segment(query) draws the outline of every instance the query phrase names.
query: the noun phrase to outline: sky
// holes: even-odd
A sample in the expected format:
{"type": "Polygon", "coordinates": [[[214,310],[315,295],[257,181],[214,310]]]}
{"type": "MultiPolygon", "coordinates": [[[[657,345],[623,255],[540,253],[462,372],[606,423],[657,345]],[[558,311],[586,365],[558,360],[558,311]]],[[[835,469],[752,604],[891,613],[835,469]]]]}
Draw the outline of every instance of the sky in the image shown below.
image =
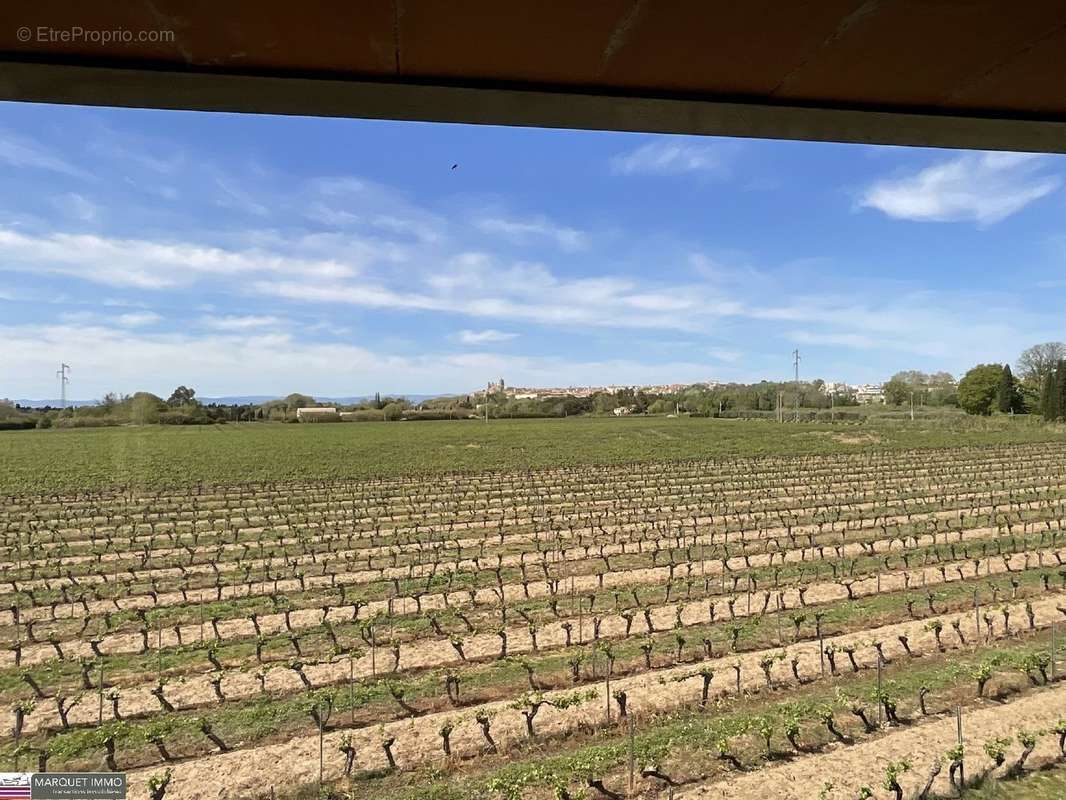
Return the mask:
{"type": "Polygon", "coordinates": [[[1012,362],[1029,344],[1066,338],[1065,160],[1059,156],[720,138],[0,103],[0,398],[55,398],[59,362],[71,365],[69,396],[80,400],[145,389],[165,397],[181,383],[203,396],[468,392],[502,376],[510,386],[548,386],[776,380],[792,376],[792,350],[801,350],[801,378],[878,383],[901,369],[962,372],[979,362],[1012,362]]]}

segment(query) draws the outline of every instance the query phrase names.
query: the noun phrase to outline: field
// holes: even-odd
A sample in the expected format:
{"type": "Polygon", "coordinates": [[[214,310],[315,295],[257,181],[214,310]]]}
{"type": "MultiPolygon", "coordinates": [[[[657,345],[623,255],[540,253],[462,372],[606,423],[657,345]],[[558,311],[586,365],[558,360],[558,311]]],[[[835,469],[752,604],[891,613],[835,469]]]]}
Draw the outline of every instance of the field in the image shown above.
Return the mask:
{"type": "Polygon", "coordinates": [[[1062,771],[1035,772],[1062,759],[1066,706],[1060,622],[1066,622],[1066,446],[1062,434],[1018,420],[840,426],[706,420],[537,421],[45,431],[0,435],[2,561],[0,683],[3,768],[118,769],[129,772],[134,800],[346,797],[416,800],[595,798],[886,798],[951,796],[960,765],[975,798],[1061,796],[1062,771]],[[965,748],[956,751],[958,714],[965,748]]]}
{"type": "Polygon", "coordinates": [[[257,482],[373,478],[493,470],[522,470],[586,464],[618,464],[766,455],[790,455],[1066,440],[1066,429],[1053,430],[1024,417],[973,418],[962,414],[926,413],[913,423],[881,414],[862,424],[819,424],[781,425],[766,421],[678,418],[493,420],[489,424],[478,422],[365,423],[333,425],[233,424],[222,426],[142,427],[6,432],[0,438],[0,493],[63,492],[88,489],[185,487],[198,484],[227,486],[257,482]]]}

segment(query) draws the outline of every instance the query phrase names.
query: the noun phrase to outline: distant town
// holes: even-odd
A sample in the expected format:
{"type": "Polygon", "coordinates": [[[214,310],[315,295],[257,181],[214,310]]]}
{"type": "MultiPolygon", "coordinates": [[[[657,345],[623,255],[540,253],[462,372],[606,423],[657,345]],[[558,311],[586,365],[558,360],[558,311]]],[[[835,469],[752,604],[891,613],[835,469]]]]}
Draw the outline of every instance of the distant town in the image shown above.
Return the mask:
{"type": "MultiPolygon", "coordinates": [[[[512,400],[538,400],[569,397],[588,398],[598,394],[615,394],[626,391],[651,395],[675,395],[692,388],[715,390],[731,384],[712,380],[694,383],[652,384],[615,384],[599,386],[533,387],[523,387],[509,386],[502,379],[488,382],[485,389],[472,392],[472,396],[482,398],[501,395],[512,400]]],[[[882,384],[849,384],[842,382],[827,382],[818,380],[814,382],[826,396],[835,395],[853,397],[860,404],[875,404],[886,402],[882,384]]]]}

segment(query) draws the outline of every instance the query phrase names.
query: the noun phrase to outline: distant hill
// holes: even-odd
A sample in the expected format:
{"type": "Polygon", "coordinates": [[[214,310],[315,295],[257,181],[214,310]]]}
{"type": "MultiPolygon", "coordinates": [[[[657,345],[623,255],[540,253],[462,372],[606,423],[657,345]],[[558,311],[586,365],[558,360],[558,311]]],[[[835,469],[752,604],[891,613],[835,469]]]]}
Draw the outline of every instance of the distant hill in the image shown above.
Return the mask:
{"type": "MultiPolygon", "coordinates": [[[[62,405],[62,400],[58,399],[45,399],[37,400],[19,399],[12,401],[17,405],[24,407],[39,408],[47,407],[60,408],[62,405]]],[[[72,407],[79,407],[96,405],[98,401],[94,400],[77,400],[67,399],[66,405],[72,407]]]]}
{"type": "MultiPolygon", "coordinates": [[[[284,396],[256,395],[246,396],[196,397],[202,404],[240,405],[256,405],[279,399],[284,396]]],[[[350,405],[372,400],[374,395],[343,397],[322,397],[313,395],[319,403],[334,403],[338,405],[350,405]]],[[[14,402],[21,407],[42,408],[47,406],[57,408],[61,406],[60,399],[19,399],[14,402]]],[[[382,392],[382,397],[403,397],[409,402],[417,404],[429,399],[442,396],[441,394],[407,394],[382,392]]],[[[68,400],[66,405],[76,407],[97,405],[97,400],[68,400]]]]}
{"type": "MultiPolygon", "coordinates": [[[[200,402],[206,404],[242,405],[267,403],[272,400],[282,399],[282,396],[226,396],[224,397],[196,397],[200,402]]],[[[311,394],[320,403],[334,403],[340,405],[346,405],[355,404],[372,400],[374,395],[339,397],[328,397],[311,394]]],[[[382,392],[381,397],[403,397],[412,403],[420,403],[425,400],[441,396],[440,394],[412,394],[386,393],[382,392]]]]}

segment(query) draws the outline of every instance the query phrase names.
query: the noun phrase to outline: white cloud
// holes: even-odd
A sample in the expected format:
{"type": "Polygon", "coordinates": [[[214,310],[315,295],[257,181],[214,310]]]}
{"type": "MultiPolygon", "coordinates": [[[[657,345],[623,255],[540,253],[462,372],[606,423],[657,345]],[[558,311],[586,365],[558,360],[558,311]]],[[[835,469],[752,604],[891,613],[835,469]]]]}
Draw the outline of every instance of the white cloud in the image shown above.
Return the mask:
{"type": "Polygon", "coordinates": [[[116,318],[116,322],[123,327],[139,327],[149,325],[160,321],[164,318],[155,312],[148,311],[142,312],[132,312],[120,315],[116,318]]]}
{"type": "Polygon", "coordinates": [[[362,281],[357,283],[268,280],[255,281],[250,288],[262,294],[296,301],[352,305],[366,308],[411,311],[432,311],[517,322],[557,325],[621,328],[688,330],[700,329],[715,313],[732,311],[733,306],[718,304],[708,297],[701,305],[699,314],[678,314],[679,309],[689,307],[693,300],[684,296],[693,290],[680,288],[669,293],[643,293],[627,281],[612,278],[559,281],[553,278],[538,286],[508,286],[506,277],[498,284],[477,282],[467,274],[446,282],[447,275],[437,275],[438,283],[424,282],[431,291],[413,291],[362,281]]]}
{"type": "MultiPolygon", "coordinates": [[[[58,316],[64,323],[76,325],[114,325],[126,329],[136,328],[154,324],[163,320],[163,316],[151,311],[135,311],[118,314],[105,314],[90,310],[62,311],[58,316]]],[[[105,306],[110,305],[103,302],[105,306]]]]}
{"type": "Polygon", "coordinates": [[[55,233],[37,236],[0,228],[0,246],[4,251],[5,260],[0,269],[45,272],[64,275],[103,284],[148,289],[161,289],[191,284],[204,276],[234,276],[242,274],[280,272],[289,275],[320,279],[350,277],[358,272],[355,266],[330,259],[308,259],[255,249],[234,250],[188,243],[112,238],[88,234],[55,233]]]}
{"type": "Polygon", "coordinates": [[[674,136],[662,136],[631,151],[617,155],[609,161],[613,173],[623,175],[673,175],[691,172],[724,173],[727,166],[724,156],[724,143],[705,139],[674,136]]]}
{"type": "Polygon", "coordinates": [[[219,317],[202,317],[201,322],[207,327],[222,331],[243,331],[271,327],[276,327],[283,322],[278,317],[266,315],[247,315],[243,316],[231,315],[219,317]]]}
{"type": "Polygon", "coordinates": [[[587,248],[587,236],[583,231],[553,223],[545,217],[539,216],[524,220],[509,219],[489,216],[475,220],[475,227],[482,232],[501,236],[515,243],[524,244],[540,239],[547,239],[566,252],[574,252],[587,248]]]}
{"type": "Polygon", "coordinates": [[[1046,161],[1041,155],[991,152],[987,153],[968,153],[929,167],[906,177],[881,180],[868,187],[860,202],[861,206],[877,209],[891,217],[899,219],[945,222],[968,221],[984,225],[994,224],[1019,211],[1029,204],[1057,189],[1061,183],[1060,177],[1045,172],[1046,161]]]}
{"type": "Polygon", "coordinates": [[[852,349],[866,350],[881,349],[895,349],[896,341],[886,338],[880,338],[858,333],[819,332],[807,330],[798,330],[790,333],[789,338],[798,343],[822,346],[836,345],[852,349]]]}
{"type": "Polygon", "coordinates": [[[466,330],[461,330],[457,335],[460,342],[469,345],[479,345],[489,343],[497,343],[511,340],[517,337],[519,334],[490,329],[480,331],[466,330]]]}
{"type": "Polygon", "coordinates": [[[811,299],[801,300],[794,309],[795,313],[779,318],[786,321],[800,322],[803,326],[784,332],[788,340],[813,347],[843,348],[862,352],[875,363],[900,363],[899,354],[950,371],[964,370],[976,363],[1012,361],[1027,342],[1046,340],[1054,329],[1055,319],[1033,312],[1019,313],[1015,300],[1007,296],[955,292],[946,293],[920,292],[899,293],[885,298],[856,299],[819,303],[811,299]],[[874,358],[873,353],[885,354],[874,358]]]}
{"type": "Polygon", "coordinates": [[[743,357],[743,353],[739,351],[725,348],[710,348],[707,352],[710,357],[716,360],[731,363],[737,362],[743,357]]]}
{"type": "MultiPolygon", "coordinates": [[[[766,271],[757,282],[750,280],[750,267],[733,270],[717,264],[703,278],[670,283],[670,274],[692,274],[692,270],[664,270],[660,281],[610,274],[572,279],[539,262],[508,262],[486,252],[466,251],[435,259],[436,248],[404,250],[393,244],[335,234],[288,236],[269,231],[245,236],[254,246],[223,248],[184,242],[161,242],[64,233],[33,235],[0,228],[0,245],[6,257],[0,269],[54,273],[121,287],[157,291],[209,282],[214,293],[237,295],[251,293],[282,300],[249,316],[205,310],[199,324],[212,332],[268,338],[290,327],[285,301],[398,312],[428,312],[463,316],[472,321],[454,339],[468,347],[498,342],[528,324],[583,329],[682,331],[720,337],[753,319],[768,336],[813,345],[903,352],[922,357],[952,359],[945,366],[959,368],[960,353],[986,359],[976,343],[1025,341],[1038,323],[1008,309],[993,316],[1010,324],[973,326],[973,308],[990,308],[986,299],[959,300],[931,294],[890,292],[881,287],[848,295],[806,295],[787,292],[778,275],[766,271]]],[[[149,311],[119,316],[67,318],[70,323],[144,327],[160,321],[149,311]]],[[[741,361],[734,348],[703,351],[710,364],[741,361]]],[[[329,319],[321,334],[331,334],[342,326],[329,319]]]]}
{"type": "Polygon", "coordinates": [[[63,324],[0,326],[0,334],[6,346],[0,356],[0,370],[27,397],[46,397],[54,395],[54,383],[39,365],[62,359],[78,370],[69,390],[72,397],[99,397],[108,391],[131,392],[142,389],[165,395],[178,383],[192,385],[202,397],[232,394],[283,394],[296,390],[332,396],[368,394],[376,390],[392,392],[463,392],[484,384],[485,376],[503,374],[516,385],[582,384],[587,383],[693,381],[707,379],[706,365],[681,361],[646,363],[624,359],[598,361],[472,353],[453,354],[429,351],[417,356],[400,356],[343,343],[311,342],[284,334],[224,333],[196,336],[183,333],[133,332],[103,325],[63,324]]]}

